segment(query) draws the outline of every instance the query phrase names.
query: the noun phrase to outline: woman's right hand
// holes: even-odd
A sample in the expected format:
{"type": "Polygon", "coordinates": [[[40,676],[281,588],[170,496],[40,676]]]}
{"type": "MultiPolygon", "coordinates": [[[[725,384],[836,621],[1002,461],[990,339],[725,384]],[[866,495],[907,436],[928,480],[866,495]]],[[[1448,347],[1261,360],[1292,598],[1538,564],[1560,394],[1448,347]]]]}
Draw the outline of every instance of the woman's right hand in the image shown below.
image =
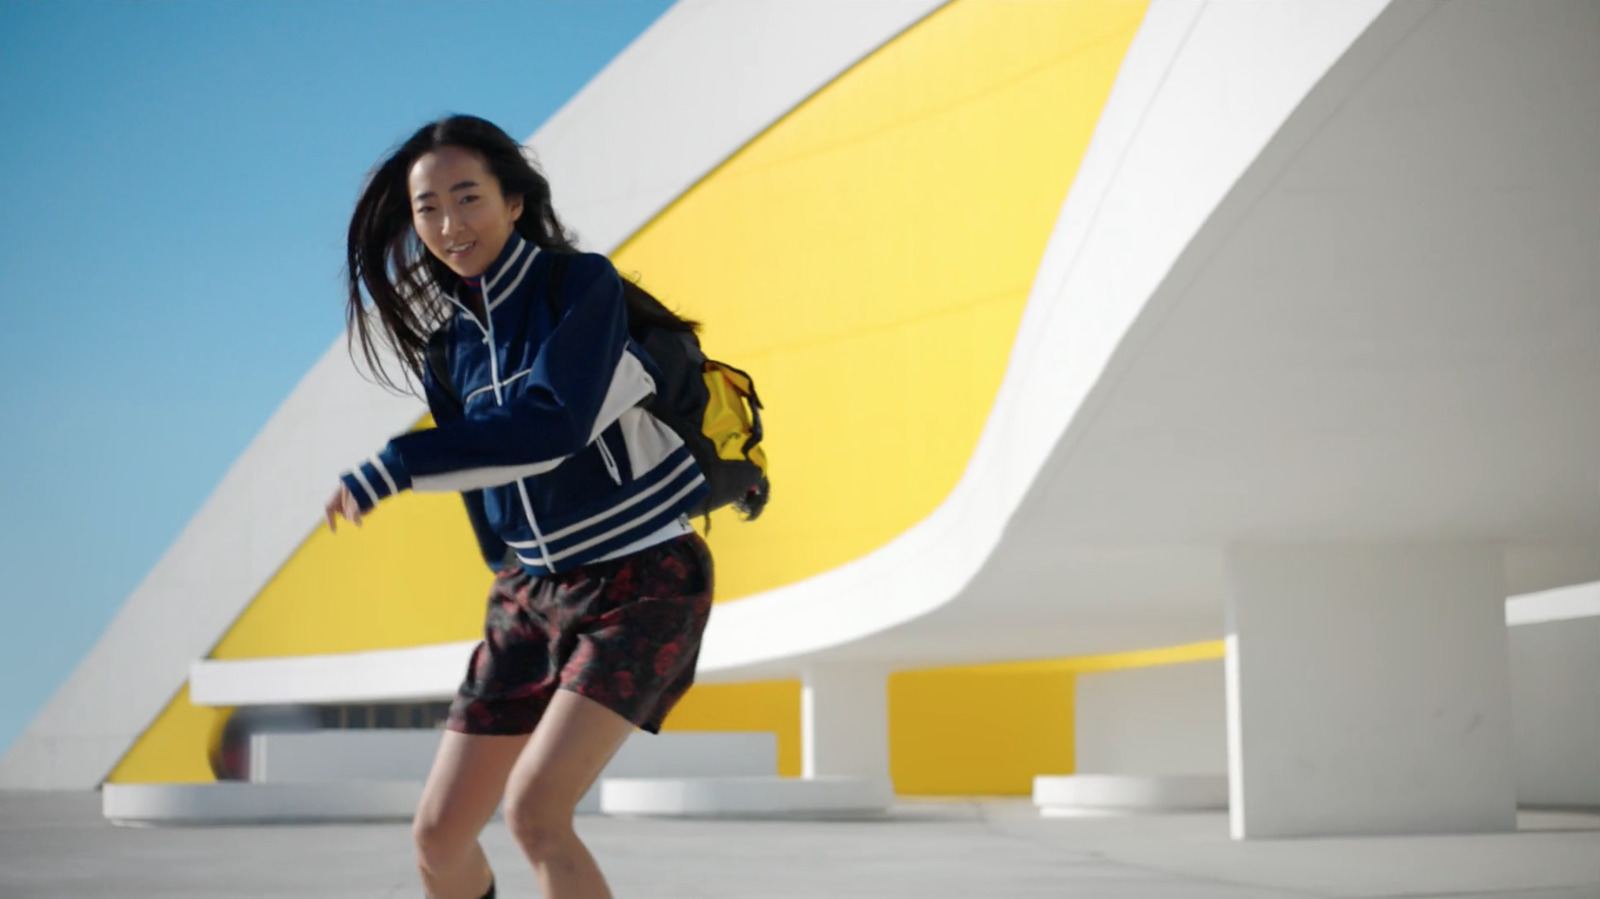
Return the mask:
{"type": "Polygon", "coordinates": [[[336,532],[336,524],[338,517],[344,517],[357,526],[361,525],[362,514],[359,503],[347,487],[342,482],[338,489],[325,505],[325,514],[331,532],[336,532]]]}

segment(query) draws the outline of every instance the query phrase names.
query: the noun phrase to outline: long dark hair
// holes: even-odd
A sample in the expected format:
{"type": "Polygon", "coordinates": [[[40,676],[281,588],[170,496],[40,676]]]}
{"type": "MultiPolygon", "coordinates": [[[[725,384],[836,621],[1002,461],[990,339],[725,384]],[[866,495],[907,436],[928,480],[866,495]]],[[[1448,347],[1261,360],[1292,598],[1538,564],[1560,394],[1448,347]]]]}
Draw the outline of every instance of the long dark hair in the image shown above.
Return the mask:
{"type": "MultiPolygon", "coordinates": [[[[546,252],[577,253],[572,235],[564,227],[553,210],[549,183],[519,143],[494,124],[476,116],[453,115],[423,126],[372,170],[351,217],[347,239],[347,334],[353,357],[358,340],[369,371],[386,387],[401,389],[384,367],[382,347],[388,346],[410,375],[420,381],[429,335],[452,316],[456,308],[443,297],[459,288],[463,280],[425,247],[413,228],[408,181],[409,171],[419,156],[449,145],[477,153],[497,180],[505,197],[522,197],[524,210],[514,226],[517,233],[546,252]],[[370,300],[370,310],[362,294],[363,287],[370,300]]],[[[654,328],[685,332],[699,329],[696,322],[681,318],[628,278],[622,278],[631,332],[654,328]]]]}

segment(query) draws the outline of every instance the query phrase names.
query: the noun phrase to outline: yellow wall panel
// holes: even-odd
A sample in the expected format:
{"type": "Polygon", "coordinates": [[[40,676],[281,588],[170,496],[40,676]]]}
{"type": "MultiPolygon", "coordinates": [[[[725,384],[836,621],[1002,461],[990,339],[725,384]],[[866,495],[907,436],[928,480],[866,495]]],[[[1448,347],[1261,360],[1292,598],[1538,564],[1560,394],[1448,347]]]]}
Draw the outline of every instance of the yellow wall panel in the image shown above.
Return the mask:
{"type": "Polygon", "coordinates": [[[1081,674],[1224,658],[1225,644],[1221,640],[1170,647],[1102,655],[901,672],[890,678],[891,771],[898,792],[909,795],[1030,795],[1034,775],[1071,773],[1075,768],[1074,739],[1074,679],[1081,674]]]}
{"type": "Polygon", "coordinates": [[[935,509],[959,479],[991,408],[1039,260],[1145,4],[1086,2],[955,3],[939,11],[841,76],[710,174],[614,254],[618,265],[680,310],[704,321],[707,352],[750,370],[764,398],[774,496],[762,520],[747,524],[717,519],[710,536],[718,562],[718,600],[727,601],[803,579],[872,552],[935,509]]]}
{"type": "Polygon", "coordinates": [[[190,703],[188,685],[183,687],[148,730],[112,771],[107,781],[113,783],[197,783],[214,781],[209,752],[220,742],[221,729],[232,709],[195,706],[190,703]]]}
{"type": "Polygon", "coordinates": [[[481,561],[460,499],[453,495],[407,493],[387,501],[358,528],[342,522],[337,534],[320,527],[285,565],[213,650],[211,658],[228,659],[349,652],[480,638],[492,575],[481,561]]]}
{"type": "MultiPolygon", "coordinates": [[[[480,638],[491,574],[481,562],[459,499],[452,495],[408,493],[388,501],[358,529],[343,522],[336,534],[320,526],[303,544],[223,637],[209,658],[234,659],[349,652],[480,638]]],[[[207,752],[227,712],[189,704],[187,686],[135,743],[111,774],[111,782],[201,782],[213,780],[207,752]]]]}
{"type": "Polygon", "coordinates": [[[734,684],[697,684],[690,689],[664,722],[663,731],[766,731],[776,733],[778,745],[778,774],[795,778],[801,774],[801,687],[797,680],[734,684]]]}
{"type": "Polygon", "coordinates": [[[1074,769],[1074,676],[1066,672],[982,672],[955,668],[898,673],[889,679],[891,772],[897,793],[905,795],[1030,795],[1035,774],[1070,774],[1074,769]]]}
{"type": "MultiPolygon", "coordinates": [[[[1207,642],[1104,655],[896,672],[889,679],[890,768],[896,791],[902,795],[943,796],[978,795],[1031,795],[1033,776],[1075,771],[1074,695],[1077,675],[1223,658],[1224,641],[1207,642]]],[[[780,774],[797,777],[801,771],[800,685],[797,681],[695,686],[668,719],[665,730],[762,730],[779,734],[780,774]]]]}

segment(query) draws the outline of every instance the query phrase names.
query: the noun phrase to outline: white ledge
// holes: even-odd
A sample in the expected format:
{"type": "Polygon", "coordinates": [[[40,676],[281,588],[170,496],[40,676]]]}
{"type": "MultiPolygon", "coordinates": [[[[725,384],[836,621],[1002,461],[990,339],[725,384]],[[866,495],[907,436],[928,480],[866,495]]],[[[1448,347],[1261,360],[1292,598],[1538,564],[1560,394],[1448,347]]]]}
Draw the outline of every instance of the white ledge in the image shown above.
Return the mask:
{"type": "Polygon", "coordinates": [[[325,655],[259,659],[193,662],[190,671],[190,701],[198,706],[308,705],[374,702],[440,701],[452,698],[464,675],[476,640],[399,649],[325,655]]]}
{"type": "Polygon", "coordinates": [[[1506,621],[1508,626],[1515,626],[1594,617],[1600,617],[1600,582],[1595,582],[1549,590],[1513,597],[1506,602],[1506,621]]]}
{"type": "Polygon", "coordinates": [[[843,776],[804,778],[764,777],[609,778],[601,780],[601,811],[607,815],[700,818],[854,818],[886,815],[893,800],[892,786],[885,780],[843,776]]]}
{"type": "Polygon", "coordinates": [[[299,784],[265,784],[238,782],[191,784],[105,784],[102,795],[103,815],[112,823],[125,826],[339,822],[362,821],[411,821],[423,787],[422,781],[351,781],[339,783],[299,784]]]}
{"type": "Polygon", "coordinates": [[[1128,814],[1222,810],[1228,808],[1228,780],[1226,775],[1169,775],[1165,776],[1081,774],[1062,776],[1037,776],[1034,782],[1033,800],[1043,817],[1077,817],[1128,814]]]}
{"type": "MultiPolygon", "coordinates": [[[[451,699],[458,688],[475,640],[410,648],[344,654],[227,661],[205,660],[191,664],[191,702],[203,706],[230,707],[257,705],[305,705],[380,702],[442,701],[451,699]]],[[[1600,616],[1600,582],[1513,597],[1507,601],[1507,624],[1513,626],[1553,621],[1600,616]]]]}

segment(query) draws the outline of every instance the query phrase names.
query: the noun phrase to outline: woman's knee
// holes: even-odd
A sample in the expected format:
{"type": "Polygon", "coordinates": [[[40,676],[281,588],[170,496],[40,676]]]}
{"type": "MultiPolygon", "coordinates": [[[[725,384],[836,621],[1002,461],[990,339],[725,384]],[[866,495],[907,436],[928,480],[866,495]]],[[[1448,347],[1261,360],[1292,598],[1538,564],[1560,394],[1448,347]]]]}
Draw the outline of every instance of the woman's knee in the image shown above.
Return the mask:
{"type": "Polygon", "coordinates": [[[468,833],[466,829],[434,816],[419,814],[413,821],[412,833],[419,863],[426,868],[436,870],[447,868],[469,856],[476,839],[474,834],[468,833]]]}
{"type": "Polygon", "coordinates": [[[573,809],[561,803],[542,800],[536,793],[519,797],[507,797],[504,808],[507,826],[515,840],[532,862],[540,863],[560,854],[563,848],[576,838],[573,828],[573,809]]]}

